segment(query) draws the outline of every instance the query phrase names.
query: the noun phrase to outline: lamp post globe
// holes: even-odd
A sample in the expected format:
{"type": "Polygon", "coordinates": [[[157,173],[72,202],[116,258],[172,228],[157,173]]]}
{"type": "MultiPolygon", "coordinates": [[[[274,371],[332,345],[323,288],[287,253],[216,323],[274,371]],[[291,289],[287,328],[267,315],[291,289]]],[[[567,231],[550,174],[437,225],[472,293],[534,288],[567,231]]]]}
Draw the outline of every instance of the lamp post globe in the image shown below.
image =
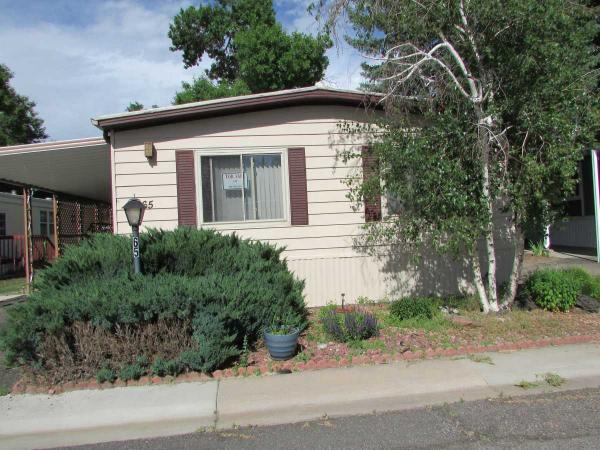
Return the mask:
{"type": "Polygon", "coordinates": [[[133,198],[128,201],[123,207],[129,224],[132,228],[132,247],[133,257],[134,273],[138,274],[141,273],[139,242],[139,228],[142,223],[145,209],[145,205],[140,200],[133,198]]]}

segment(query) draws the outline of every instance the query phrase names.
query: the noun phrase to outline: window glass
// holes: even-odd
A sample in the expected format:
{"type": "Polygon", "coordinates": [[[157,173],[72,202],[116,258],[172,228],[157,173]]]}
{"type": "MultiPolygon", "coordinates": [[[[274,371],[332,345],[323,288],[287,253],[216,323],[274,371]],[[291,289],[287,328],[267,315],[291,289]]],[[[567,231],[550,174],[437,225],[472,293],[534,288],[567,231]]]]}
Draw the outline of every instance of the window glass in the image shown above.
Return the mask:
{"type": "Polygon", "coordinates": [[[202,192],[202,212],[203,222],[216,222],[283,219],[283,204],[281,154],[240,154],[235,155],[202,156],[200,160],[200,168],[202,192]]]}
{"type": "Polygon", "coordinates": [[[247,180],[247,187],[244,191],[245,211],[245,216],[246,220],[266,220],[283,218],[283,203],[281,171],[281,155],[274,155],[263,154],[259,155],[244,155],[243,158],[244,179],[247,180]]]}
{"type": "Polygon", "coordinates": [[[40,234],[43,236],[48,236],[48,216],[47,211],[41,210],[40,213],[40,234]]]}
{"type": "Polygon", "coordinates": [[[48,236],[54,236],[54,216],[52,212],[48,212],[48,236]]]}
{"type": "Polygon", "coordinates": [[[40,220],[40,234],[43,236],[49,236],[47,237],[53,236],[54,230],[54,218],[52,212],[46,211],[41,209],[39,214],[40,220]]]}
{"type": "Polygon", "coordinates": [[[6,213],[0,213],[0,236],[6,236],[6,213]]]}

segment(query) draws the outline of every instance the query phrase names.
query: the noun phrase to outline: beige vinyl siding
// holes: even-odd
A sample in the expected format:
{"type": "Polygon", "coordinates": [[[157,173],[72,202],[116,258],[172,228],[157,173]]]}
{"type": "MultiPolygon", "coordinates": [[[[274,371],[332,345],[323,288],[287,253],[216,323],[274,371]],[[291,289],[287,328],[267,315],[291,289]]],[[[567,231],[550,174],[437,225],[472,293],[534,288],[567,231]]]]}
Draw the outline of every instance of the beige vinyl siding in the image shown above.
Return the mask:
{"type": "Polygon", "coordinates": [[[293,227],[289,224],[289,211],[284,222],[225,223],[201,225],[229,232],[235,231],[244,237],[264,240],[287,247],[286,256],[293,259],[295,251],[309,252],[314,249],[312,257],[320,257],[322,249],[343,249],[352,252],[352,240],[359,232],[364,219],[362,211],[354,211],[347,197],[348,189],[344,182],[345,178],[360,171],[360,160],[353,160],[346,164],[339,160],[336,153],[339,149],[351,146],[358,152],[363,141],[349,142],[347,136],[341,135],[337,125],[343,120],[363,120],[362,113],[357,108],[334,106],[306,106],[265,111],[117,132],[114,138],[114,165],[117,229],[118,234],[130,232],[121,206],[132,196],[148,201],[152,200],[154,207],[146,211],[143,227],[173,228],[177,226],[177,205],[175,159],[175,150],[192,149],[202,155],[214,152],[244,150],[285,151],[291,147],[304,147],[306,153],[309,226],[293,227]],[[143,144],[153,140],[157,157],[150,164],[143,154],[143,144]]]}
{"type": "MultiPolygon", "coordinates": [[[[116,132],[113,140],[114,152],[114,194],[116,198],[116,233],[131,232],[121,206],[133,195],[145,201],[153,201],[154,208],[146,210],[143,227],[149,228],[175,229],[178,225],[175,150],[194,150],[198,156],[230,151],[260,151],[265,153],[283,151],[282,169],[287,181],[287,148],[304,147],[306,156],[307,191],[309,226],[290,226],[289,208],[283,221],[204,224],[198,224],[227,233],[235,232],[243,238],[261,240],[285,247],[284,256],[297,276],[306,280],[305,294],[309,306],[322,305],[331,300],[338,300],[343,292],[350,303],[361,295],[379,299],[414,289],[425,294],[455,292],[469,285],[466,268],[449,270],[450,262],[433,259],[432,266],[418,276],[410,269],[407,255],[397,254],[397,250],[382,249],[387,258],[379,259],[362,254],[353,245],[355,238],[360,236],[364,222],[364,210],[355,210],[348,198],[349,189],[344,182],[347,176],[361,175],[361,160],[354,159],[345,164],[336,157],[339,150],[349,149],[359,153],[364,140],[341,134],[337,125],[342,121],[364,121],[364,113],[357,108],[338,106],[302,106],[248,113],[116,132]],[[156,150],[156,158],[150,162],[144,157],[143,144],[152,140],[156,150]]],[[[289,203],[289,193],[285,192],[285,202],[289,203]]]]}

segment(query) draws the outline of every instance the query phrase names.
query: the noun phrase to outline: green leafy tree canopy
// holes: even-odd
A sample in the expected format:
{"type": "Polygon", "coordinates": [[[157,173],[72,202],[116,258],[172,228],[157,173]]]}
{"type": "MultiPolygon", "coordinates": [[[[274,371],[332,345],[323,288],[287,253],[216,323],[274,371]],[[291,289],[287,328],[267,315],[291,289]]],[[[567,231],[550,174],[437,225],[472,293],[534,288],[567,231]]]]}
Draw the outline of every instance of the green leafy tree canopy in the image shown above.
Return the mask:
{"type": "Polygon", "coordinates": [[[144,105],[141,103],[137,101],[132,101],[126,108],[126,112],[130,112],[143,110],[144,109],[144,105]]]}
{"type": "MultiPolygon", "coordinates": [[[[199,64],[205,55],[213,60],[210,69],[206,70],[207,77],[217,83],[228,83],[214,90],[201,81],[201,86],[208,96],[197,100],[209,99],[212,94],[230,92],[234,83],[241,81],[254,93],[309,86],[321,80],[328,65],[328,59],[324,52],[333,45],[326,34],[314,36],[295,32],[288,35],[276,20],[272,0],[217,0],[211,4],[183,9],[174,18],[169,30],[172,51],[182,51],[184,66],[188,68],[199,64]]],[[[236,85],[235,91],[242,85],[236,85]]]]}
{"type": "Polygon", "coordinates": [[[330,23],[344,11],[355,31],[347,40],[373,62],[364,66],[367,80],[385,95],[386,116],[376,122],[378,134],[373,135],[373,148],[381,169],[375,180],[355,183],[353,193],[355,201],[381,192],[400,206],[400,211],[391,211],[381,222],[369,224],[367,236],[372,240],[430,247],[462,257],[471,266],[474,283],[485,311],[495,311],[514,300],[522,262],[524,233],[534,225],[549,225],[561,213],[565,201],[572,193],[578,160],[593,144],[599,118],[597,52],[594,42],[599,27],[593,12],[584,1],[544,0],[335,0],[329,3],[330,23]],[[508,288],[500,290],[498,255],[514,243],[508,288]],[[417,126],[408,111],[423,118],[417,126]],[[499,293],[505,291],[505,297],[499,301],[499,293]]]}
{"type": "Polygon", "coordinates": [[[13,77],[12,73],[6,65],[0,64],[0,146],[24,144],[36,142],[47,138],[43,124],[43,120],[38,117],[34,109],[35,103],[31,101],[25,96],[19,95],[10,85],[10,81],[13,77]]]}
{"type": "Polygon", "coordinates": [[[176,105],[205,100],[211,100],[221,98],[237,96],[250,94],[251,92],[248,87],[243,81],[239,80],[232,82],[223,81],[217,84],[213,83],[207,77],[200,77],[195,79],[190,83],[186,82],[182,82],[182,90],[177,92],[173,100],[173,104],[176,105]]]}

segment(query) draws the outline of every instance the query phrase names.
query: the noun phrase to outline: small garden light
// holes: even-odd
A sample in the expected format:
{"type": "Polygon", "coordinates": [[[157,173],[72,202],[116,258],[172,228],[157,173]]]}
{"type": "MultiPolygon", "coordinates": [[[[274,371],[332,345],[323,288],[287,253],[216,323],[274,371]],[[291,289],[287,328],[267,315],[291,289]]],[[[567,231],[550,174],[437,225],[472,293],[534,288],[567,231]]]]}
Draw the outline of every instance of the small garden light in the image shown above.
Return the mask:
{"type": "Polygon", "coordinates": [[[134,273],[138,274],[141,273],[139,243],[139,228],[142,222],[145,209],[145,205],[140,200],[133,198],[128,201],[123,207],[129,224],[132,228],[132,245],[134,269],[134,273]]]}

